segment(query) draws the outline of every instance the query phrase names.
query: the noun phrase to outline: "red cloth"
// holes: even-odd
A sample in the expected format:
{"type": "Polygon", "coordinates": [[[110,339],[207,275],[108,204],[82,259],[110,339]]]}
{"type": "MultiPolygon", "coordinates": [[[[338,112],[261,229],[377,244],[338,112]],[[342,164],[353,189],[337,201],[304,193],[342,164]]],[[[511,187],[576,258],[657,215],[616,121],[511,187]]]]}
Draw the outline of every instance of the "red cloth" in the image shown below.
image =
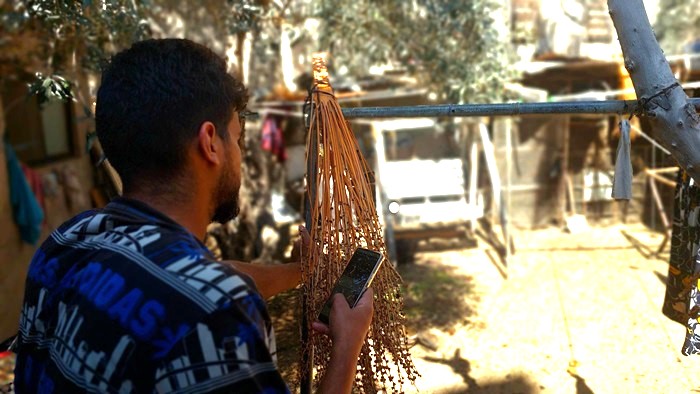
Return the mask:
{"type": "Polygon", "coordinates": [[[262,149],[267,151],[274,155],[278,160],[280,162],[285,162],[287,158],[282,132],[277,118],[273,116],[269,116],[263,121],[261,143],[262,149]]]}
{"type": "MultiPolygon", "coordinates": [[[[43,186],[40,174],[36,171],[30,168],[24,164],[21,164],[22,170],[28,183],[34,194],[37,201],[41,207],[44,212],[46,212],[46,208],[44,192],[43,186]]],[[[44,225],[46,222],[46,215],[44,215],[44,225]]]]}

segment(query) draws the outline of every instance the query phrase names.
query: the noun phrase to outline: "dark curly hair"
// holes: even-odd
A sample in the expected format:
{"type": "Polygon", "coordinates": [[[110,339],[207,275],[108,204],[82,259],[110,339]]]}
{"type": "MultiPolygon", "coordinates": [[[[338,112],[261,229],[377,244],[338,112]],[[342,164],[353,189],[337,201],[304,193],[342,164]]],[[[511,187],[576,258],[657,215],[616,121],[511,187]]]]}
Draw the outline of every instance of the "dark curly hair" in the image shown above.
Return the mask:
{"type": "Polygon", "coordinates": [[[161,39],[137,42],[130,48],[115,55],[103,70],[101,84],[97,95],[96,114],[96,133],[107,157],[122,179],[126,193],[141,181],[162,183],[171,181],[183,172],[187,147],[196,137],[202,122],[211,121],[216,127],[218,133],[224,140],[228,140],[227,126],[232,117],[234,111],[243,111],[249,98],[243,83],[226,72],[226,64],[222,58],[206,47],[184,39],[161,39]]]}

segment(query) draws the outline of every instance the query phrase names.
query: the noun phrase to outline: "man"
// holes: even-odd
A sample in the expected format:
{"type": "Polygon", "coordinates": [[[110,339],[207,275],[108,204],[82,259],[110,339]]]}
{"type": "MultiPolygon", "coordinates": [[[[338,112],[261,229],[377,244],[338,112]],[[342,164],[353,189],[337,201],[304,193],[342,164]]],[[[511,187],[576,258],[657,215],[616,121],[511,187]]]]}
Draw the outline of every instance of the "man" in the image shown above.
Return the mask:
{"type": "MultiPolygon", "coordinates": [[[[96,118],[97,135],[108,158],[122,179],[124,195],[102,209],[82,213],[58,228],[37,252],[30,264],[18,338],[15,385],[16,392],[66,393],[75,392],[123,393],[134,392],[205,392],[268,393],[289,391],[276,368],[274,335],[263,299],[298,285],[301,276],[299,263],[269,266],[215,261],[201,241],[211,220],[224,222],[236,217],[241,176],[242,115],[247,99],[246,89],[238,80],[227,74],[224,61],[208,49],[185,39],[144,40],[115,56],[105,70],[97,97],[96,118]]],[[[330,327],[314,322],[314,329],[332,337],[333,349],[328,371],[319,387],[325,392],[350,392],[355,374],[356,362],[374,310],[370,290],[352,310],[342,296],[334,298],[330,327]]]]}

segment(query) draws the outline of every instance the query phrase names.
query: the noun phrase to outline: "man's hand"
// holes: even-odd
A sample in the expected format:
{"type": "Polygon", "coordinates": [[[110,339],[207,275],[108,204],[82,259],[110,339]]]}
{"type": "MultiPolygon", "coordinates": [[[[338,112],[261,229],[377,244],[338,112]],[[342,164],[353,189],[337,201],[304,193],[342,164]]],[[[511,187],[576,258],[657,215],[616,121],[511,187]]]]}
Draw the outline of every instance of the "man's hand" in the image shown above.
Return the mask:
{"type": "Polygon", "coordinates": [[[369,329],[372,320],[373,312],[373,290],[370,286],[364,293],[357,303],[355,307],[351,308],[343,295],[338,293],[333,296],[330,317],[330,327],[316,320],[312,325],[313,329],[316,331],[330,336],[334,343],[334,348],[337,342],[342,342],[344,347],[350,344],[357,344],[358,353],[369,329]]]}
{"type": "Polygon", "coordinates": [[[362,296],[354,308],[350,307],[342,294],[334,294],[330,317],[330,327],[317,321],[312,324],[312,328],[316,331],[330,336],[332,340],[331,356],[326,373],[319,387],[319,393],[347,393],[351,391],[355,376],[358,357],[371,323],[373,314],[373,288],[368,288],[362,296]]]}

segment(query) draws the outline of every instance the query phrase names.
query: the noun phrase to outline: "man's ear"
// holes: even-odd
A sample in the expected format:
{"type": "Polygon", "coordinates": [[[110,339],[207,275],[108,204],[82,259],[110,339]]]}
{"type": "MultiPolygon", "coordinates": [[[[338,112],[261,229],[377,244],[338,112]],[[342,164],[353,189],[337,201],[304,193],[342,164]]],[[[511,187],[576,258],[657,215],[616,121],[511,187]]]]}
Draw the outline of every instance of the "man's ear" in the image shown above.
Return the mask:
{"type": "Polygon", "coordinates": [[[221,161],[220,154],[222,153],[223,147],[220,140],[217,135],[216,127],[211,121],[202,122],[198,132],[198,151],[204,160],[212,164],[220,165],[221,161]]]}

